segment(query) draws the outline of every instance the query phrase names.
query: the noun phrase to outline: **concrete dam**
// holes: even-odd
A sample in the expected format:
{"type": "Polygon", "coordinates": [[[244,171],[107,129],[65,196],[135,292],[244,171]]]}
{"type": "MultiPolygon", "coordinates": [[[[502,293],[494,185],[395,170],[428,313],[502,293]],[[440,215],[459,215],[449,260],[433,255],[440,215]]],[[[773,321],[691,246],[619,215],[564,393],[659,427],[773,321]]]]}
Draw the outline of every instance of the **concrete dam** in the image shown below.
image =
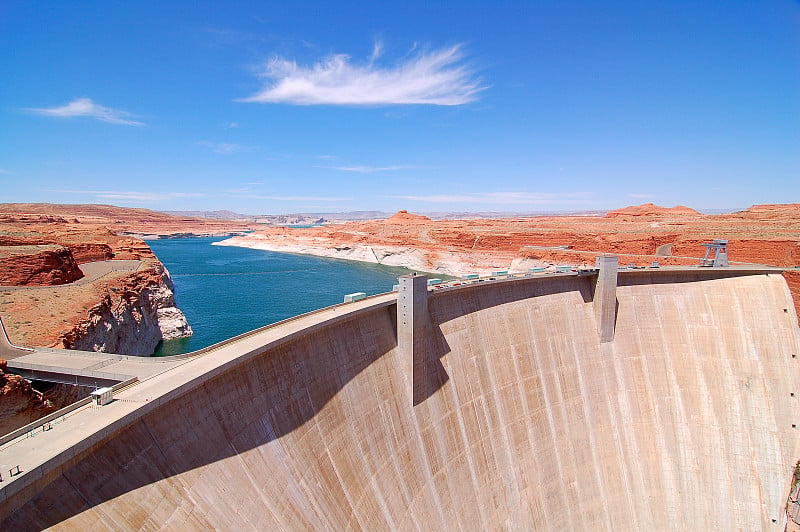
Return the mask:
{"type": "Polygon", "coordinates": [[[116,393],[111,405],[86,407],[44,433],[0,446],[0,519],[2,530],[63,529],[456,530],[785,530],[787,501],[800,451],[799,365],[800,329],[790,292],[779,270],[675,269],[620,271],[610,281],[599,275],[560,274],[481,282],[429,292],[413,279],[403,279],[399,292],[327,309],[235,341],[116,393]],[[10,478],[6,470],[16,465],[21,473],[10,478]]]}

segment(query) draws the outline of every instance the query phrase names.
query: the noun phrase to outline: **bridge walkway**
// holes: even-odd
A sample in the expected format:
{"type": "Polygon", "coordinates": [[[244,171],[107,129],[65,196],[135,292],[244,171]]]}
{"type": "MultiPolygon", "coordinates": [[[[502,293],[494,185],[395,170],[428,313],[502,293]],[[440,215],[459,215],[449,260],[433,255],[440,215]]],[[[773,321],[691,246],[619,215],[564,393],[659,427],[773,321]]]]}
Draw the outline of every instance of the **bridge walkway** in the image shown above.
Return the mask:
{"type": "Polygon", "coordinates": [[[48,348],[37,348],[29,352],[16,354],[8,360],[8,366],[10,371],[27,379],[86,386],[103,387],[135,377],[140,380],[144,380],[178,365],[186,360],[170,358],[129,356],[108,353],[90,352],[48,348]]]}

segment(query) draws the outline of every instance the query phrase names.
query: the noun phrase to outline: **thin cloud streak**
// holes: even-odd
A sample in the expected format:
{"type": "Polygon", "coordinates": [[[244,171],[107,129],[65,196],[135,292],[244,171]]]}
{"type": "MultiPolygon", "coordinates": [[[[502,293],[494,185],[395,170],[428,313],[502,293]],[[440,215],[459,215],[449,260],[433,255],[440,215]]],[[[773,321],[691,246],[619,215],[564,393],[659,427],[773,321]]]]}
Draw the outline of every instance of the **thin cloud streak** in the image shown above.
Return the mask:
{"type": "Polygon", "coordinates": [[[210,148],[215,153],[226,155],[228,155],[245,151],[256,149],[256,147],[231,143],[203,141],[199,141],[195,144],[210,148]]]}
{"type": "Polygon", "coordinates": [[[382,45],[376,43],[373,53],[366,64],[353,64],[348,54],[334,54],[310,66],[304,66],[277,56],[265,64],[258,76],[267,81],[265,86],[255,94],[237,101],[253,103],[279,103],[295,105],[320,105],[373,106],[415,104],[449,106],[461,105],[475,101],[479,93],[486,89],[463,62],[464,57],[460,45],[429,52],[420,52],[388,68],[381,68],[375,64],[382,54],[382,45]]]}
{"type": "Polygon", "coordinates": [[[483,193],[453,194],[442,194],[418,196],[389,196],[390,198],[414,201],[436,203],[462,203],[518,205],[541,205],[564,204],[573,204],[588,203],[587,193],[538,193],[516,192],[485,192],[483,193]]]}
{"type": "Polygon", "coordinates": [[[66,194],[76,194],[93,196],[98,199],[144,202],[157,202],[181,198],[202,197],[209,196],[205,193],[173,192],[161,193],[157,193],[133,191],[91,190],[51,190],[51,192],[66,194]]]}
{"type": "Polygon", "coordinates": [[[316,166],[319,168],[331,169],[348,172],[363,173],[370,173],[390,171],[394,171],[413,168],[410,166],[399,165],[397,166],[378,167],[366,166],[316,166]]]}
{"type": "Polygon", "coordinates": [[[87,117],[106,122],[116,124],[136,126],[144,126],[144,123],[130,119],[135,116],[128,112],[107,107],[94,103],[90,98],[78,98],[60,107],[48,108],[29,108],[25,110],[27,111],[44,116],[60,118],[81,117],[87,117]]]}

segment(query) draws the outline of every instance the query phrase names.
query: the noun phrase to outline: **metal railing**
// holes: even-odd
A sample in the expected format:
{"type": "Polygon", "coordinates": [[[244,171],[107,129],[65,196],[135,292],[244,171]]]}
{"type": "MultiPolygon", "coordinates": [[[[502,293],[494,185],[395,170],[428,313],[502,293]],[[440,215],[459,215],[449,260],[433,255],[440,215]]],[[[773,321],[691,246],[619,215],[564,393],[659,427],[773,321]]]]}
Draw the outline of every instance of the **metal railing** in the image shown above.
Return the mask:
{"type": "MultiPolygon", "coordinates": [[[[22,436],[32,437],[37,434],[36,430],[40,428],[39,432],[44,432],[51,429],[44,429],[46,425],[50,424],[59,418],[65,417],[84,406],[91,404],[92,398],[86,397],[59,410],[34,421],[7,434],[0,437],[0,445],[3,445],[22,436]]],[[[134,384],[138,383],[138,378],[134,377],[111,386],[113,392],[117,392],[134,384]]]]}

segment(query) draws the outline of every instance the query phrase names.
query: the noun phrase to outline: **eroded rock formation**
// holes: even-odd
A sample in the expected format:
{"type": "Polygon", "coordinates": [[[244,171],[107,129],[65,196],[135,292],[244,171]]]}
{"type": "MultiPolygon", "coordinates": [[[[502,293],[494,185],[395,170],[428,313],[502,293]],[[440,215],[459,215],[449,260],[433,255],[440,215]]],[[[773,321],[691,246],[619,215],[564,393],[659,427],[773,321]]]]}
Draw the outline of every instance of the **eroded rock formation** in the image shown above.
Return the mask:
{"type": "Polygon", "coordinates": [[[34,390],[29,382],[20,376],[8,373],[7,361],[0,358],[0,434],[4,434],[44,416],[56,410],[55,405],[44,397],[42,393],[34,390]]]}
{"type": "Polygon", "coordinates": [[[175,216],[146,209],[125,208],[108,205],[28,204],[30,203],[0,203],[0,224],[7,222],[18,224],[48,224],[76,226],[80,224],[91,228],[104,227],[113,234],[129,234],[155,236],[178,236],[223,235],[247,230],[250,226],[245,222],[182,216],[175,216]]]}
{"type": "MultiPolygon", "coordinates": [[[[604,216],[556,216],[521,218],[460,220],[434,220],[402,211],[385,220],[346,223],[305,229],[268,228],[243,236],[236,236],[219,244],[357,260],[404,267],[414,270],[453,275],[475,272],[487,274],[494,270],[525,272],[528,268],[558,265],[593,265],[598,254],[609,253],[620,255],[620,264],[645,266],[657,261],[661,265],[696,265],[705,250],[702,245],[718,238],[729,240],[729,253],[733,263],[754,263],[785,267],[800,267],[800,204],[755,206],[740,212],[721,215],[705,215],[686,207],[663,208],[650,203],[609,212],[604,216]]],[[[800,290],[800,278],[789,274],[788,279],[795,294],[800,290]]]]}
{"type": "MultiPolygon", "coordinates": [[[[150,355],[160,340],[192,335],[192,331],[183,314],[175,305],[173,285],[167,271],[143,241],[128,235],[119,235],[97,221],[108,222],[97,209],[88,209],[94,219],[78,208],[81,219],[55,216],[51,211],[56,206],[40,206],[41,212],[37,212],[34,205],[2,205],[0,209],[0,286],[0,307],[10,338],[19,345],[57,347],[114,352],[132,355],[150,355]],[[92,275],[84,275],[80,265],[92,275]]],[[[180,224],[180,219],[152,212],[144,222],[180,224]]],[[[115,208],[111,214],[120,215],[126,210],[115,208]]],[[[141,214],[137,209],[132,215],[141,214]]]]}
{"type": "Polygon", "coordinates": [[[123,354],[148,356],[152,353],[160,341],[192,335],[192,330],[183,314],[175,305],[173,286],[167,271],[157,262],[149,268],[123,278],[105,294],[101,301],[89,309],[88,316],[58,338],[62,347],[70,349],[119,353],[123,354]]]}
{"type": "Polygon", "coordinates": [[[0,285],[11,286],[58,285],[69,283],[80,279],[83,275],[71,251],[61,245],[34,245],[32,246],[5,246],[0,253],[0,285]]]}

